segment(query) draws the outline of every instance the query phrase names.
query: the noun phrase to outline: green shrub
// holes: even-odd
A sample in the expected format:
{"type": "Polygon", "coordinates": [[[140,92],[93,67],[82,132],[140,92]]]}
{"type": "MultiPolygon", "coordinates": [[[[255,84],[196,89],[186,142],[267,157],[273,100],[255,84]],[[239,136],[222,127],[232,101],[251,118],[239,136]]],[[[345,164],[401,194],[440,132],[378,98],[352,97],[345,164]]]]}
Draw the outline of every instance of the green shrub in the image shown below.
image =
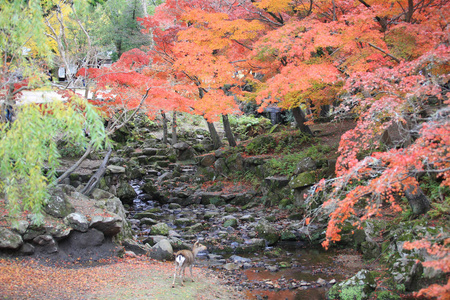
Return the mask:
{"type": "Polygon", "coordinates": [[[229,118],[230,125],[235,133],[244,138],[255,136],[264,132],[271,127],[271,123],[269,119],[265,118],[258,118],[251,115],[246,115],[238,116],[230,115],[229,118]]]}
{"type": "Polygon", "coordinates": [[[246,150],[249,154],[254,155],[266,154],[274,150],[277,145],[277,143],[274,137],[270,135],[263,135],[255,138],[246,146],[246,150]]]}

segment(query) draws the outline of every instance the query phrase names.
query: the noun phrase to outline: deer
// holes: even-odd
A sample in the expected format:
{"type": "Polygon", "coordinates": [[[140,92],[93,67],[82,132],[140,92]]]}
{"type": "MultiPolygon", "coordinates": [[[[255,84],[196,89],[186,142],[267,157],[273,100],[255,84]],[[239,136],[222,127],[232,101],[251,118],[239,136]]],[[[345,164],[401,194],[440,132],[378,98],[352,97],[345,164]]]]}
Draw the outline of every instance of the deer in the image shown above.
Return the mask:
{"type": "Polygon", "coordinates": [[[181,280],[181,285],[184,286],[184,280],[185,270],[188,266],[190,270],[191,278],[192,282],[194,281],[193,278],[192,268],[196,257],[199,252],[207,249],[207,247],[201,244],[200,245],[198,241],[194,243],[192,250],[180,250],[174,254],[175,258],[175,268],[174,279],[172,284],[172,288],[174,288],[177,274],[177,271],[181,280]]]}

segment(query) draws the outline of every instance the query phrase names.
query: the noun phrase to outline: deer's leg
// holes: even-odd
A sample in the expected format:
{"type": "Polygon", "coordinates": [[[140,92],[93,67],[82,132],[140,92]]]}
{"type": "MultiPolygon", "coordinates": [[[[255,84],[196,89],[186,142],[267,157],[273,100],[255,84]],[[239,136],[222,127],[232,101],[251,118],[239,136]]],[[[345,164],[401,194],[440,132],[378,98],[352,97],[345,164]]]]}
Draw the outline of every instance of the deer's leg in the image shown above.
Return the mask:
{"type": "Polygon", "coordinates": [[[175,265],[175,270],[173,282],[172,284],[172,288],[174,288],[175,284],[177,271],[178,267],[176,263],[175,265]]]}
{"type": "Polygon", "coordinates": [[[193,283],[194,281],[193,273],[192,268],[193,270],[193,265],[190,265],[190,269],[191,279],[193,283]]]}
{"type": "Polygon", "coordinates": [[[185,269],[185,267],[184,265],[180,271],[180,274],[182,271],[181,278],[181,285],[184,286],[185,269]]]}

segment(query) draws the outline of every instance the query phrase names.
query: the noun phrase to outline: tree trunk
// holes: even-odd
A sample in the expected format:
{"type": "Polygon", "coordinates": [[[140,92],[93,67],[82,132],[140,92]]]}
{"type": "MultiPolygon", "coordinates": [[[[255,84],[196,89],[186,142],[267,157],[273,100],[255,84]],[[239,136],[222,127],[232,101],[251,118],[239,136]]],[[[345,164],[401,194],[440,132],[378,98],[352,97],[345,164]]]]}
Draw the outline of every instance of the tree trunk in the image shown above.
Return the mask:
{"type": "Polygon", "coordinates": [[[177,126],[177,122],[176,118],[177,114],[176,111],[173,111],[172,128],[172,145],[176,144],[177,142],[177,132],[176,130],[177,126]]]}
{"type": "Polygon", "coordinates": [[[222,119],[226,136],[230,147],[236,147],[236,145],[237,145],[229,122],[228,115],[222,115],[222,119]]]}
{"type": "Polygon", "coordinates": [[[431,204],[430,205],[430,201],[423,192],[421,188],[419,186],[410,184],[410,185],[405,186],[404,192],[412,210],[413,214],[418,215],[426,213],[430,208],[431,204]]]}
{"type": "Polygon", "coordinates": [[[90,196],[91,194],[98,185],[101,178],[104,174],[106,171],[107,164],[111,155],[112,151],[112,147],[109,147],[108,151],[104,158],[102,163],[99,168],[96,172],[90,179],[86,185],[81,192],[83,194],[87,196],[90,196]]]}
{"type": "Polygon", "coordinates": [[[167,145],[168,137],[168,133],[167,120],[166,115],[164,111],[161,111],[162,120],[163,126],[163,144],[166,145],[167,145]]]}
{"type": "Polygon", "coordinates": [[[293,115],[297,124],[297,126],[300,130],[302,132],[309,135],[313,136],[313,134],[311,130],[305,123],[307,121],[304,113],[300,107],[296,107],[292,109],[293,115]]]}
{"type": "Polygon", "coordinates": [[[222,145],[220,138],[215,128],[214,124],[209,122],[205,119],[207,123],[210,134],[213,142],[214,148],[215,149],[219,149],[222,145]]]}

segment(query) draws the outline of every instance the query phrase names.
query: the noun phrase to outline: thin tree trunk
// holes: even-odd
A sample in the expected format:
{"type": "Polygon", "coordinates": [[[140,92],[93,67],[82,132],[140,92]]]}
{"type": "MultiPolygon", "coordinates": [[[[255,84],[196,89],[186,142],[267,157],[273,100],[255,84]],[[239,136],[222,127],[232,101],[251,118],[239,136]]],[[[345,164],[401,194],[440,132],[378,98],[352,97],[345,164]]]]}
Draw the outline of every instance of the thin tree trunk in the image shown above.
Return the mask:
{"type": "Polygon", "coordinates": [[[209,122],[205,119],[207,123],[208,127],[213,143],[214,149],[219,149],[222,145],[220,138],[215,128],[214,124],[209,122]]]}
{"type": "Polygon", "coordinates": [[[102,163],[96,172],[90,179],[86,185],[81,192],[83,194],[87,196],[90,196],[91,194],[98,185],[101,178],[104,174],[106,172],[107,164],[111,155],[112,151],[112,147],[109,147],[108,151],[104,158],[102,163]]]}
{"type": "Polygon", "coordinates": [[[301,132],[313,136],[313,134],[311,130],[305,123],[307,121],[304,113],[300,107],[296,107],[292,109],[293,115],[296,121],[297,125],[301,132]]]}
{"type": "Polygon", "coordinates": [[[163,144],[166,145],[168,141],[168,134],[167,119],[166,115],[164,111],[161,111],[162,120],[163,126],[163,144]]]}
{"type": "Polygon", "coordinates": [[[236,143],[235,138],[232,131],[229,120],[228,115],[222,115],[222,119],[224,127],[225,134],[226,136],[230,147],[236,147],[237,144],[236,143]]]}
{"type": "Polygon", "coordinates": [[[172,145],[176,144],[177,142],[177,121],[176,119],[177,115],[176,111],[173,111],[172,126],[172,145]]]}

